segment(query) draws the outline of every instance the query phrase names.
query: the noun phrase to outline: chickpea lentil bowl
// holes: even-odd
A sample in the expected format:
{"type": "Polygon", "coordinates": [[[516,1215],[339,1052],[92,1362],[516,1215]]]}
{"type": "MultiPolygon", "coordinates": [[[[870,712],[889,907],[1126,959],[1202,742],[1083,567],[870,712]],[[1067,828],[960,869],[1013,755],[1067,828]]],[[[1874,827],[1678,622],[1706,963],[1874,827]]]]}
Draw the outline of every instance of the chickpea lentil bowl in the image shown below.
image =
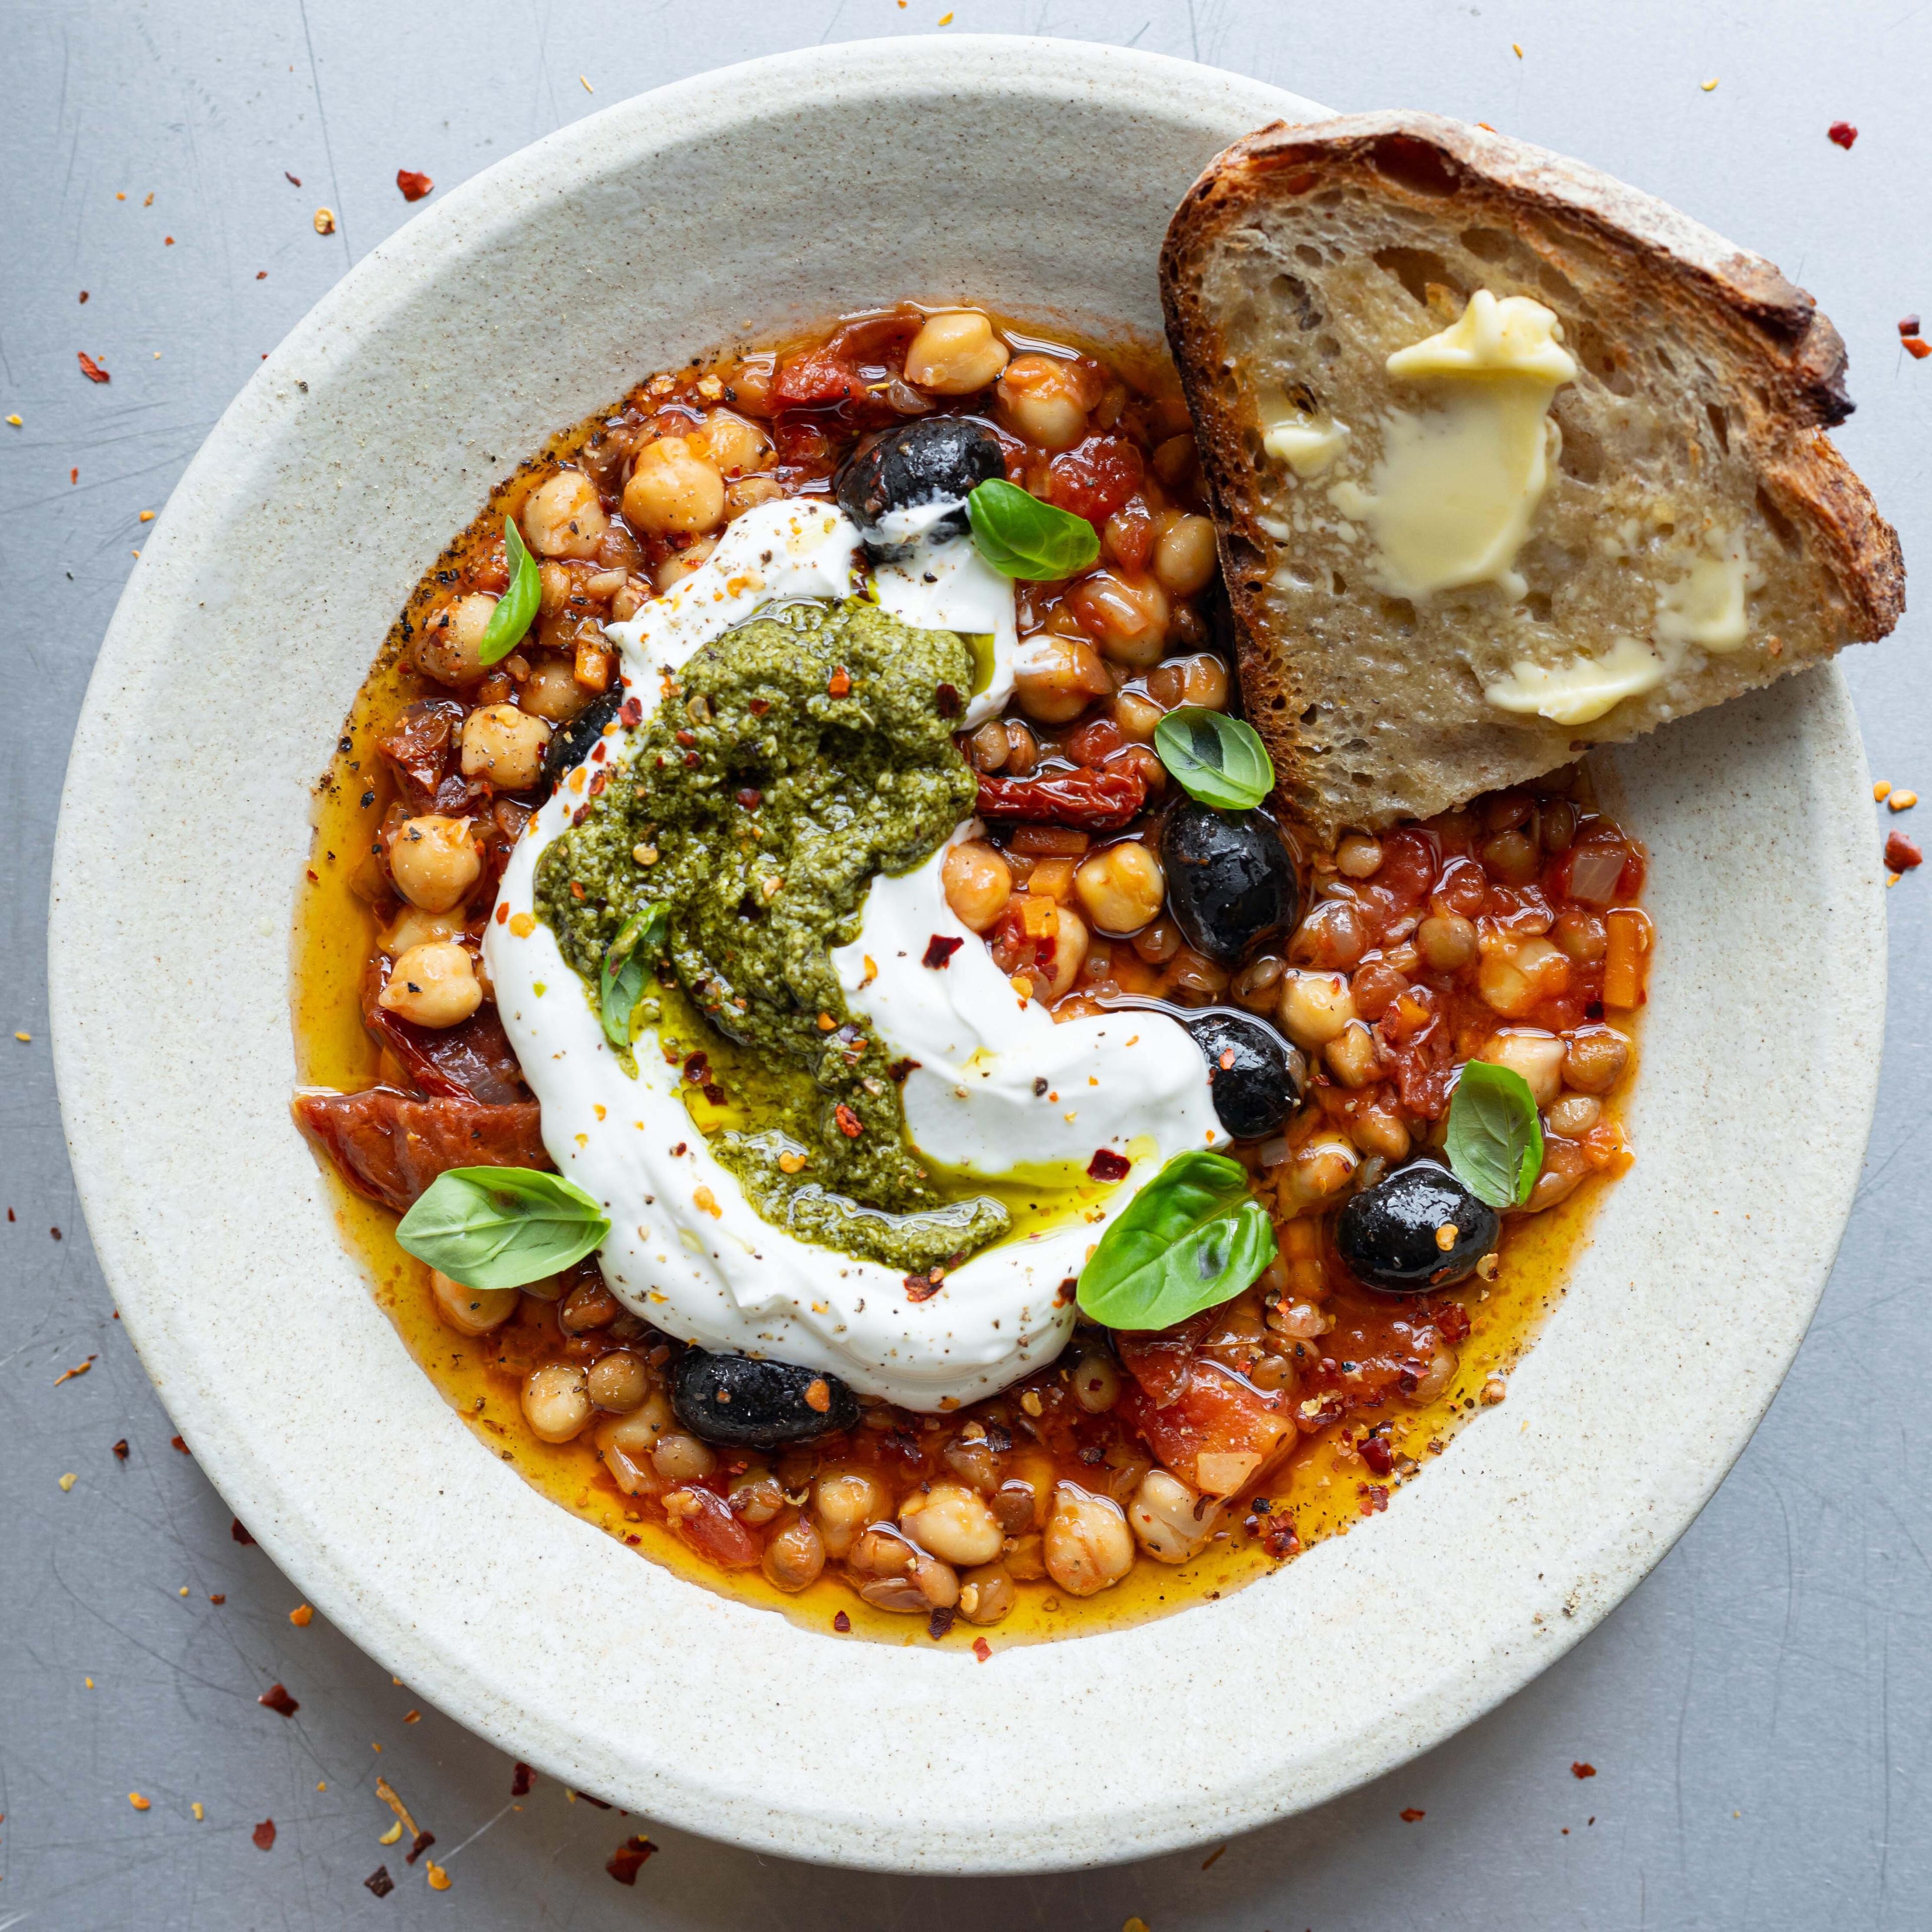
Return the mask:
{"type": "Polygon", "coordinates": [[[830,1633],[965,1645],[1087,1631],[1223,1594],[1376,1512],[1504,1387],[1576,1244],[1594,1192],[1633,1157],[1618,1117],[1653,939],[1640,900],[1646,856],[1574,769],[1429,822],[1308,850],[1238,768],[1246,740],[1189,420],[1164,358],[966,307],[900,304],[657,372],[520,468],[422,580],[364,688],[326,784],[300,922],[298,1119],[350,1188],[390,1214],[357,1215],[364,1253],[418,1358],[492,1450],[627,1546],[830,1633]],[[1471,1138],[1480,1108],[1515,1106],[1514,1144],[1471,1138]],[[564,1216],[566,1244],[500,1249],[564,1216]]]}
{"type": "MultiPolygon", "coordinates": [[[[661,1822],[784,1856],[902,1870],[1011,1872],[1146,1856],[1305,1809],[1441,1742],[1556,1660],[1635,1585],[1706,1500],[1769,1402],[1817,1300],[1856,1180],[1875,1078],[1884,956],[1865,770],[1842,679],[1808,676],[1617,752],[1606,794],[1651,848],[1642,902],[1658,928],[1639,1078],[1622,1106],[1636,1163],[1514,1228],[1510,1262],[1480,1310],[1562,1276],[1561,1314],[1414,1493],[1363,1518],[1352,1468],[1321,1487],[1322,1437],[1288,1459],[1354,1533],[1321,1541],[1312,1506],[1295,1516],[1307,1553],[1283,1567],[1243,1534],[1215,1546],[1264,1574],[1177,1617],[1138,1615],[1181,1571],[1149,1560],[1071,1612],[1123,1625],[1070,1643],[1026,1644],[1031,1591],[976,1654],[919,1616],[874,1610],[835,1576],[812,1587],[897,1645],[836,1640],[816,1619],[758,1610],[761,1571],[717,1575],[668,1526],[589,1522],[581,1440],[488,1454],[412,1355],[460,1346],[420,1291],[363,1263],[393,1213],[329,1184],[288,1113],[293,1081],[359,1087],[372,1073],[359,996],[303,1007],[298,1067],[287,1022],[287,895],[316,869],[312,782],[410,586],[524,452],[605,403],[627,372],[685,361],[770,316],[775,341],[863,291],[980,301],[1070,344],[1159,332],[1150,262],[1174,202],[1210,154],[1268,119],[1320,110],[1234,76],[1102,46],[955,36],[818,50],[679,84],[578,124],[434,201],[342,281],[250,381],[170,498],[106,639],[76,738],[55,859],[50,942],[55,1065],[81,1202],[122,1320],[202,1472],[316,1610],[424,1698],[538,1769],[661,1822]],[[922,182],[930,218],[909,226],[877,183],[922,182]],[[1210,1709],[1213,1750],[1175,1751],[1210,1709]]],[[[472,1356],[466,1373],[508,1432],[520,1414],[472,1356]]],[[[344,922],[346,986],[359,980],[367,928],[344,922]]]]}

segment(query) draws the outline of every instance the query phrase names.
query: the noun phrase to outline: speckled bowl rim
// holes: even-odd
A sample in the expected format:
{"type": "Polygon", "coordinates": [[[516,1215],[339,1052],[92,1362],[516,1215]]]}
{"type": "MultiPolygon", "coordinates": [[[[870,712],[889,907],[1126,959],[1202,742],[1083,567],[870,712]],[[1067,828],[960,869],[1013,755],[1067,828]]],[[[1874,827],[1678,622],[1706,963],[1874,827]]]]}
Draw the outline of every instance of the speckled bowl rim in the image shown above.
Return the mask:
{"type": "MultiPolygon", "coordinates": [[[[1882,914],[1862,747],[1837,671],[1814,671],[1619,753],[1616,778],[1655,856],[1651,895],[1663,934],[1630,1126],[1640,1158],[1604,1205],[1563,1304],[1510,1388],[1389,1510],[1241,1593],[1131,1630],[994,1654],[843,1643],[679,1581],[546,1502],[480,1447],[414,1366],[338,1239],[326,1188],[288,1119],[287,922],[308,842],[305,797],[374,646],[416,578],[509,464],[680,345],[675,298],[750,266],[772,194],[808,195],[842,168],[842,244],[896,292],[986,292],[1013,310],[1156,326],[1152,266],[1165,207],[1225,140],[1309,104],[1234,75],[1120,50],[1046,40],[948,38],[844,45],[765,60],[663,88],[562,130],[438,200],[347,274],[248,382],[177,487],[119,604],[93,675],[69,767],[54,866],[50,950],[56,1065],[74,1170],[100,1262],[144,1363],[204,1469],[280,1567],[353,1641],[460,1722],[550,1774],[653,1818],[760,1850],[867,1868],[956,1873],[1044,1870],[1140,1856],[1262,1825],[1382,1773],[1481,1714],[1564,1652],[1629,1591],[1696,1515],[1775,1393],[1821,1291],[1854,1193],[1875,1091],[1884,999],[1882,914]],[[554,340],[516,268],[536,260],[625,292],[638,339],[614,336],[604,314],[554,340]],[[882,220],[910,171],[920,223],[882,220]],[[983,204],[1004,166],[999,221],[983,204]]],[[[848,305],[806,237],[778,273],[801,311],[848,305]]]]}

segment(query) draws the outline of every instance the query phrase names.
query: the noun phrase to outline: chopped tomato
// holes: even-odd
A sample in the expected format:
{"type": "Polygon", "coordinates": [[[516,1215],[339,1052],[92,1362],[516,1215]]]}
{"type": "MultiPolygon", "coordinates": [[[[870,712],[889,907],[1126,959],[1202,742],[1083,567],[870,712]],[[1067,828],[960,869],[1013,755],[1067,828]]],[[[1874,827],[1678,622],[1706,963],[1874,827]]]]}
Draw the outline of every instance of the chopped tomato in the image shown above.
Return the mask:
{"type": "Polygon", "coordinates": [[[1102,435],[1088,436],[1074,447],[1053,456],[1048,466],[1048,501],[1100,526],[1134,495],[1144,477],[1144,466],[1138,448],[1124,438],[1102,435]]]}
{"type": "Polygon", "coordinates": [[[1129,1388],[1120,1403],[1129,1423],[1138,1430],[1160,1462],[1207,1496],[1234,1495],[1256,1480],[1291,1448],[1298,1435],[1288,1397],[1264,1394],[1216,1364],[1197,1360],[1189,1365],[1186,1383],[1174,1400],[1157,1408],[1142,1388],[1129,1388]]]}

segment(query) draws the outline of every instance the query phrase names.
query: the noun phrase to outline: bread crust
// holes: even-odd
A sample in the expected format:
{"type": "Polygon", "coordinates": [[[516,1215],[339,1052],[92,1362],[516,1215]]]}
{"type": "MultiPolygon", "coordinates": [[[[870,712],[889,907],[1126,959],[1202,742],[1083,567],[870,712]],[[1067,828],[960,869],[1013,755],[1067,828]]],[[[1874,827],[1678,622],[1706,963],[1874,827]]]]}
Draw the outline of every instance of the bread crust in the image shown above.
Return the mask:
{"type": "MultiPolygon", "coordinates": [[[[1202,268],[1221,237],[1270,206],[1335,185],[1360,188],[1419,209],[1441,212],[1453,196],[1455,220],[1513,231],[1554,262],[1564,248],[1617,261],[1620,272],[1642,281],[1660,308],[1718,329],[1742,372],[1739,390],[1768,494],[1779,513],[1806,533],[1835,588],[1845,643],[1876,640],[1892,630],[1904,608],[1904,568],[1897,537],[1825,432],[1851,414],[1843,340],[1810,297],[1763,258],[1741,249],[1666,204],[1586,165],[1471,124],[1421,112],[1383,112],[1265,128],[1223,151],[1190,188],[1172,220],[1160,256],[1160,285],[1168,338],[1194,422],[1204,478],[1220,535],[1245,697],[1278,766],[1278,803],[1317,838],[1330,840],[1344,827],[1329,815],[1298,736],[1298,721],[1322,694],[1300,687],[1306,674],[1271,645],[1257,590],[1272,569],[1275,542],[1262,526],[1244,432],[1213,378],[1231,354],[1200,289],[1202,268]]],[[[1466,784],[1433,806],[1443,809],[1492,786],[1519,782],[1571,755],[1546,732],[1526,734],[1508,754],[1472,734],[1466,784]]],[[[1657,721],[1618,730],[1613,718],[1590,741],[1638,736],[1657,721]]],[[[1776,664],[1756,685],[1817,661],[1815,653],[1776,664]]]]}

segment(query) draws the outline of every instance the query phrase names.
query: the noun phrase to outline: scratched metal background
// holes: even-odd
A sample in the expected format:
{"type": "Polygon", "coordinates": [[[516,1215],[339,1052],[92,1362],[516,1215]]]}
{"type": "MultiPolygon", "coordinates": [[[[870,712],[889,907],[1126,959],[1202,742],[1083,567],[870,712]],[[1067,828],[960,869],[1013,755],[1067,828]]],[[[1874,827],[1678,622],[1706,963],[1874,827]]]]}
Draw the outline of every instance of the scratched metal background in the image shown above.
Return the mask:
{"type": "MultiPolygon", "coordinates": [[[[511,1764],[420,1702],[323,1624],[290,1625],[298,1592],[229,1532],[229,1511],[186,1457],[122,1336],[79,1219],[60,1136],[45,1036],[44,911],[58,790],[90,664],[143,526],[248,370],[348,265],[406,218],[395,170],[424,170],[444,188],[572,118],[704,68],[811,42],[933,29],[944,0],[709,0],[703,9],[604,0],[3,0],[0,25],[0,1930],[421,1926],[1114,1930],[1137,1914],[1159,1932],[1384,1932],[1398,1928],[1904,1928],[1932,1924],[1932,1520],[1924,1295],[1932,1154],[1924,1134],[1928,874],[1892,892],[1893,1020],[1866,1184],[1821,1314],[1768,1420],[1714,1503],[1660,1569],[1596,1634],[1503,1709],[1419,1762],[1327,1808],[1226,1848],[1057,1880],[922,1882],[783,1864],[668,1832],[632,1892],[602,1869],[634,1821],[596,1810],[546,1781],[510,1810],[511,1764]],[[436,1838],[452,1886],[440,1896],[379,1842],[383,1772],[436,1838]],[[286,1721],[255,1701],[280,1679],[302,1707],[286,1721]],[[380,1903],[361,1882],[382,1861],[399,1888],[380,1903]],[[83,348],[113,371],[107,388],[77,374],[83,348]],[[310,226],[319,203],[338,212],[332,238],[310,226]]],[[[1931,372],[1900,355],[1896,320],[1932,301],[1923,99],[1932,60],[1932,10],[1912,0],[1780,0],[1689,8],[1673,0],[1284,4],[1284,0],[956,0],[958,27],[1114,40],[1248,71],[1342,107],[1426,104],[1577,152],[1764,250],[1817,292],[1850,340],[1859,413],[1840,438],[1916,554],[1924,530],[1931,372]],[[1825,139],[1840,117],[1862,130],[1850,154],[1825,139]]],[[[1919,620],[1847,661],[1876,772],[1932,790],[1919,620]]],[[[1174,1750],[1213,1750],[1214,1712],[1174,1750]]],[[[1387,1668],[1402,1670],[1403,1630],[1390,1628],[1387,1668]]]]}

